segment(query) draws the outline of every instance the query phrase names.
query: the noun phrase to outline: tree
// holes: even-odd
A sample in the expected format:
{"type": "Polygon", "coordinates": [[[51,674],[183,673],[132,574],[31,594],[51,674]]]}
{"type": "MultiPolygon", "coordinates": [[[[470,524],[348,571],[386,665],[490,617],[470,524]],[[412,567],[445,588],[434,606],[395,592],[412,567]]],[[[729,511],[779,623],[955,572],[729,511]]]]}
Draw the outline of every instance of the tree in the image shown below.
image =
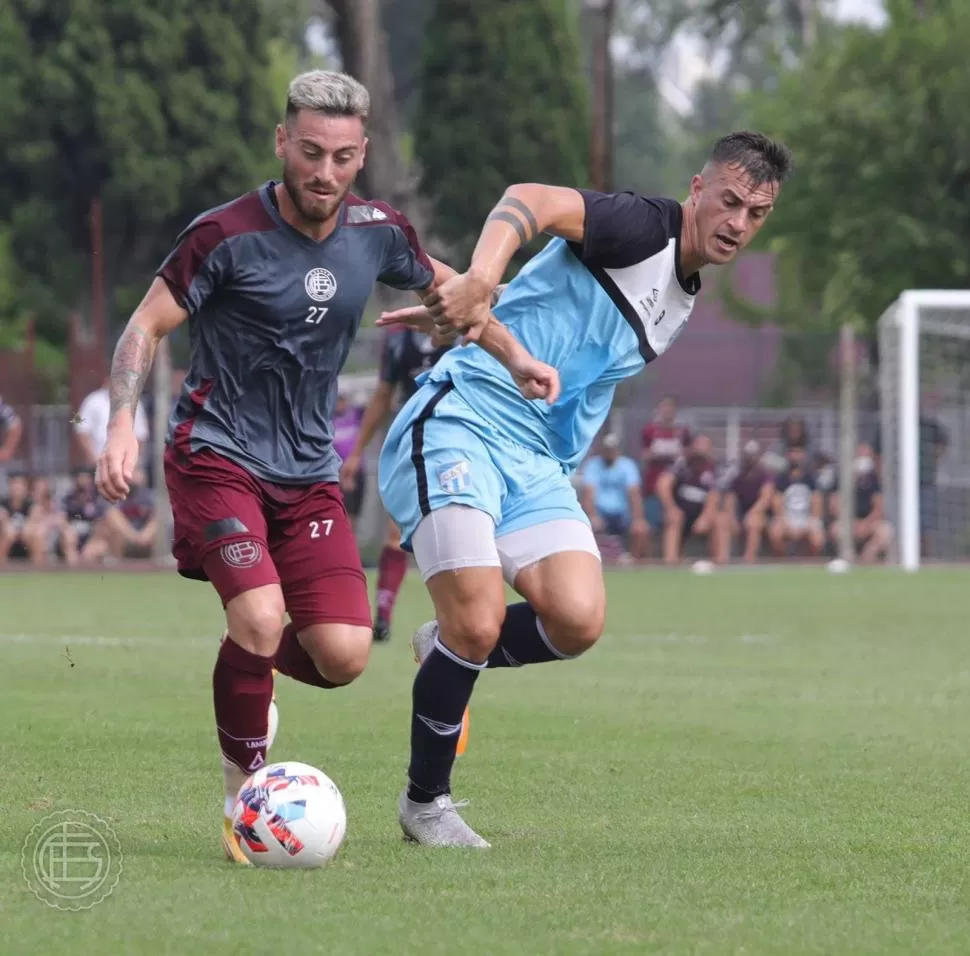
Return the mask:
{"type": "Polygon", "coordinates": [[[0,224],[6,221],[20,279],[19,303],[37,316],[39,333],[51,341],[63,341],[68,311],[89,301],[91,203],[101,197],[105,227],[104,261],[108,288],[116,287],[119,312],[134,304],[124,286],[140,291],[178,232],[197,213],[254,186],[276,168],[270,136],[283,104],[274,100],[269,74],[275,21],[267,7],[244,0],[50,0],[44,3],[13,0],[0,6],[0,129],[6,145],[0,163],[0,224]]]}
{"type": "Polygon", "coordinates": [[[421,77],[420,105],[414,123],[415,149],[422,166],[421,188],[434,204],[437,232],[453,246],[455,265],[466,265],[483,221],[509,182],[535,181],[582,186],[587,180],[588,135],[586,99],[573,11],[566,0],[437,0],[427,29],[421,77]]]}
{"type": "Polygon", "coordinates": [[[432,0],[382,0],[382,16],[387,36],[390,64],[394,80],[394,93],[400,115],[406,119],[410,117],[417,103],[424,33],[432,7],[432,0]]]}
{"type": "Polygon", "coordinates": [[[785,188],[768,227],[783,275],[798,277],[783,290],[778,315],[789,323],[834,327],[848,320],[871,334],[883,310],[907,287],[965,288],[970,280],[970,264],[964,252],[970,245],[970,124],[964,107],[970,96],[970,6],[959,0],[937,0],[922,17],[909,0],[890,3],[890,26],[880,32],[854,26],[819,44],[802,66],[784,76],[777,96],[762,98],[756,110],[759,126],[787,142],[795,153],[796,175],[785,188]]]}

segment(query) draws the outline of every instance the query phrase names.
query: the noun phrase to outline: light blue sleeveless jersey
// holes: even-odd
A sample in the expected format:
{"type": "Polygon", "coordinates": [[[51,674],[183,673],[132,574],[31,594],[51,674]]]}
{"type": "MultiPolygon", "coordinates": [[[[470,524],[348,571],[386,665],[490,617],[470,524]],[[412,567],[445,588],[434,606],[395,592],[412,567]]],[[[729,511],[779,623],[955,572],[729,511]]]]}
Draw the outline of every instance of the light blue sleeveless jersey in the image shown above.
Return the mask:
{"type": "Polygon", "coordinates": [[[587,233],[582,246],[555,238],[521,270],[505,291],[493,312],[534,357],[558,369],[563,392],[554,406],[522,398],[508,372],[495,359],[473,344],[450,352],[420,382],[452,382],[457,392],[488,421],[501,422],[503,432],[513,441],[554,458],[571,471],[582,462],[609,412],[617,383],[639,372],[646,363],[668,348],[687,322],[699,282],[682,283],[677,264],[682,209],[672,200],[647,200],[627,194],[605,196],[587,193],[587,233]]]}
{"type": "Polygon", "coordinates": [[[668,349],[687,322],[700,284],[698,275],[684,279],[678,262],[683,208],[673,199],[648,199],[629,193],[607,194],[582,191],[587,209],[582,244],[554,239],[520,271],[503,294],[494,314],[534,357],[558,369],[563,391],[554,405],[524,399],[502,365],[474,344],[452,350],[418,380],[422,386],[392,425],[381,456],[380,485],[386,507],[401,528],[405,545],[423,515],[448,503],[462,503],[491,513],[500,534],[556,517],[585,518],[567,477],[583,460],[610,410],[616,385],[668,349]]]}

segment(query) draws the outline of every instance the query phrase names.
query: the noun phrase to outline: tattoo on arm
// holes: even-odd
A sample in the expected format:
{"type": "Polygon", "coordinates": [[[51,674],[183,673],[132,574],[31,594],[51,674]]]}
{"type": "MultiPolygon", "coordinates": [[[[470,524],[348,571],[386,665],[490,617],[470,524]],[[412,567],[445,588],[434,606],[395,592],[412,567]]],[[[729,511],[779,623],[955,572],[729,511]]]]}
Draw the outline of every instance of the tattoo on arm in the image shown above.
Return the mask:
{"type": "Polygon", "coordinates": [[[114,418],[119,410],[127,407],[134,416],[139,398],[151,367],[157,341],[151,334],[136,326],[129,326],[123,334],[117,345],[112,365],[110,381],[110,417],[114,418]]]}
{"type": "Polygon", "coordinates": [[[513,226],[518,235],[521,245],[526,245],[531,238],[526,227],[519,217],[511,213],[498,209],[489,215],[488,221],[503,221],[513,226]]]}
{"type": "Polygon", "coordinates": [[[514,227],[519,237],[521,245],[525,245],[539,233],[537,221],[531,210],[519,200],[512,197],[501,200],[487,219],[506,222],[514,227]]]}
{"type": "Polygon", "coordinates": [[[506,197],[500,204],[516,210],[524,217],[531,230],[533,237],[540,232],[538,224],[532,211],[527,205],[520,200],[514,197],[506,197]]]}

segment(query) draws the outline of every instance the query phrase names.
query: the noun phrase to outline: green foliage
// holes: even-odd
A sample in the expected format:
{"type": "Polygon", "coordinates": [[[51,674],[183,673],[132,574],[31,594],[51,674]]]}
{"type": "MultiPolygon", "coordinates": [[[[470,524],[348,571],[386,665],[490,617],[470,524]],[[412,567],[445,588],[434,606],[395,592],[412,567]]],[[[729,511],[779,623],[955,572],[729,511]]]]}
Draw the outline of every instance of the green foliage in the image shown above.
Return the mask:
{"type": "Polygon", "coordinates": [[[799,277],[783,286],[779,310],[782,321],[830,328],[847,321],[871,335],[883,310],[906,288],[967,287],[970,264],[964,252],[970,243],[970,124],[965,107],[970,95],[970,6],[958,0],[938,0],[929,16],[919,17],[907,2],[892,5],[890,26],[880,32],[854,26],[821,41],[799,68],[784,76],[776,96],[762,98],[756,109],[758,126],[787,142],[795,152],[796,175],[784,189],[769,226],[782,275],[799,277]]]}
{"type": "Polygon", "coordinates": [[[416,154],[422,165],[421,190],[434,201],[437,232],[455,248],[455,265],[466,264],[486,215],[511,182],[533,181],[565,185],[583,185],[587,179],[588,133],[586,103],[574,19],[565,0],[437,0],[426,32],[420,100],[414,126],[416,154]]]}
{"type": "Polygon", "coordinates": [[[17,298],[19,307],[36,315],[42,337],[63,343],[68,311],[89,302],[89,208],[95,195],[103,199],[106,281],[128,305],[133,298],[126,288],[142,290],[178,231],[201,211],[253,186],[275,169],[270,136],[282,104],[278,102],[280,61],[288,62],[276,39],[271,8],[245,0],[46,0],[14,0],[0,6],[0,132],[6,145],[0,163],[0,223],[7,223],[15,263],[22,279],[17,298]]]}

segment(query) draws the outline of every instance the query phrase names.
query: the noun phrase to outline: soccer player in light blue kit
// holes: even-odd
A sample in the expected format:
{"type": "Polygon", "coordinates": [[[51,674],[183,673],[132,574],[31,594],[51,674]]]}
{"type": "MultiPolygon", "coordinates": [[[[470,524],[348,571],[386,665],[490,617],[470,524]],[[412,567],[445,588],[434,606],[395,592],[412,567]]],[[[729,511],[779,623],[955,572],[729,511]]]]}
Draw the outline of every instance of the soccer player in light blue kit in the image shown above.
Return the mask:
{"type": "Polygon", "coordinates": [[[741,131],[718,140],[684,202],[532,184],[511,186],[487,219],[467,273],[447,280],[423,307],[392,313],[381,322],[404,321],[443,337],[462,333],[468,341],[508,330],[536,360],[558,369],[562,392],[553,404],[524,398],[508,372],[480,347],[455,348],[439,361],[391,426],[379,463],[380,495],[416,560],[434,604],[437,618],[419,629],[412,642],[421,665],[414,683],[409,784],[399,801],[399,820],[406,836],[424,845],[489,846],[460,816],[451,797],[450,774],[467,705],[481,670],[571,659],[589,649],[602,633],[606,604],[598,548],[568,475],[580,464],[608,414],[616,385],[667,350],[685,327],[700,287],[699,269],[728,262],[755,237],[771,210],[791,164],[789,150],[759,134],[741,131]],[[556,237],[519,272],[491,313],[488,302],[515,251],[541,231],[556,237]],[[526,601],[505,606],[504,582],[508,582],[526,601]]]}

